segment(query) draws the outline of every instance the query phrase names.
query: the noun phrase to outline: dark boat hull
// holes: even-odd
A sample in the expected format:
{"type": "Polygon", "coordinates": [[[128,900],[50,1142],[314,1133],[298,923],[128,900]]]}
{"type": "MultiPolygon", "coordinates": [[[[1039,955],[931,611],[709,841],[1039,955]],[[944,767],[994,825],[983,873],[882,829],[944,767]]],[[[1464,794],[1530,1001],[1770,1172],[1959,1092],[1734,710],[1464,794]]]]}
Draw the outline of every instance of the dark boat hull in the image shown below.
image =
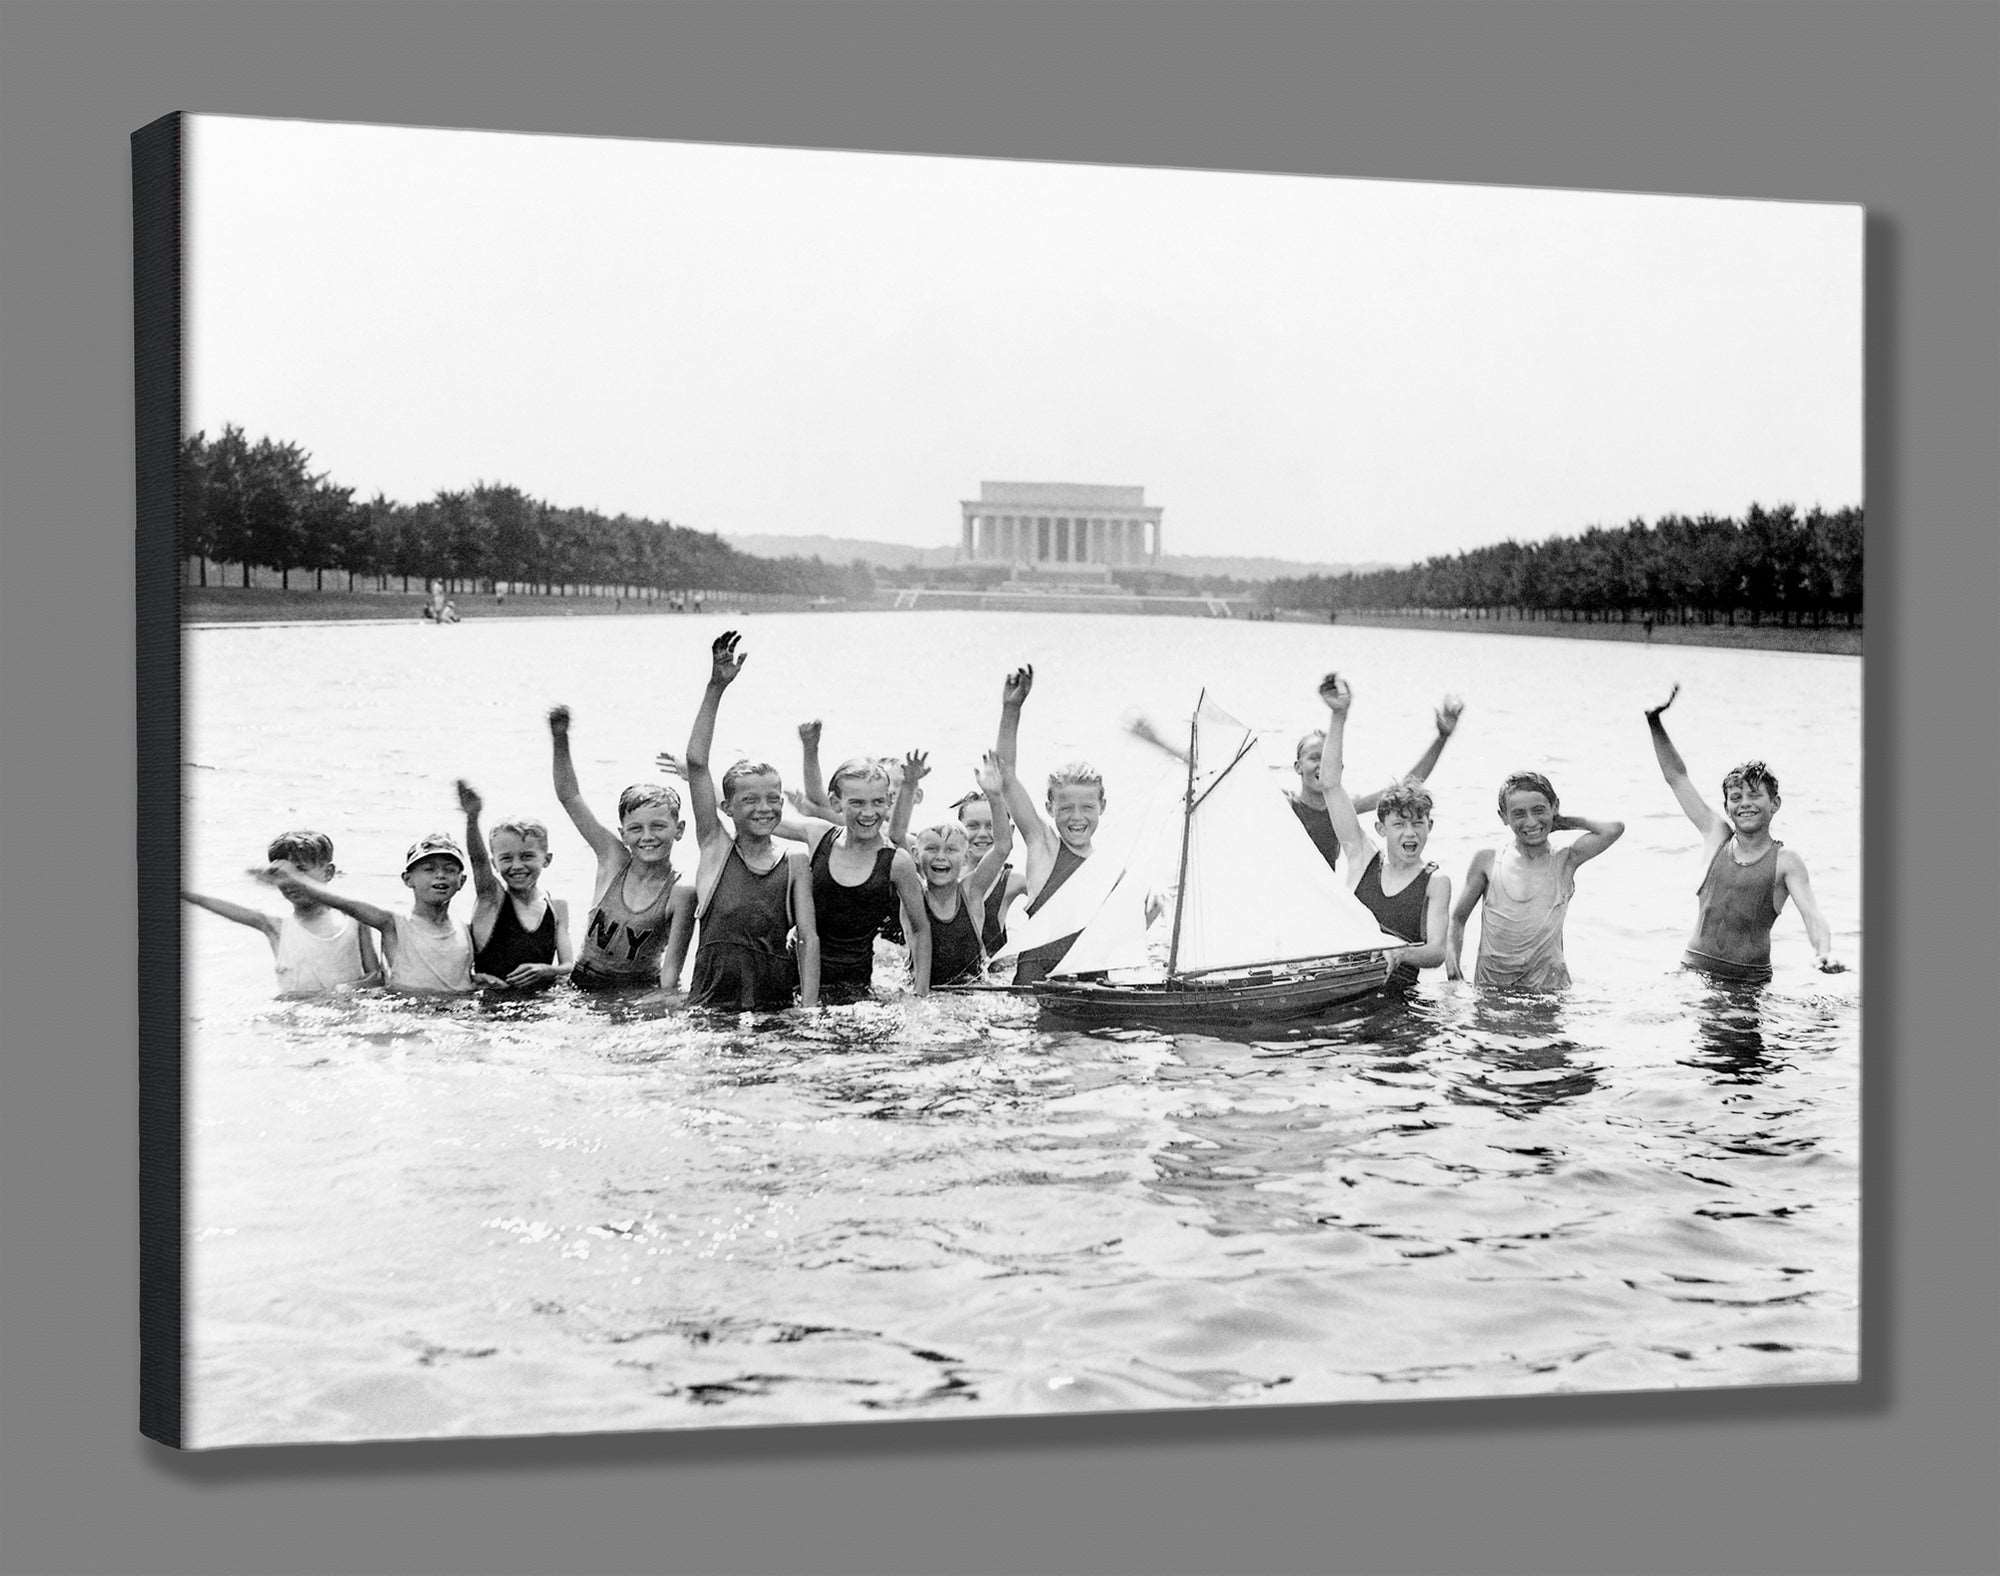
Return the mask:
{"type": "Polygon", "coordinates": [[[1107,1025],[1136,1025],[1171,1028],[1238,1025],[1300,1019],[1380,990],[1389,980],[1392,969],[1384,952],[1346,955],[1274,967],[1220,971],[1167,983],[1127,984],[1087,978],[1049,978],[1031,987],[1043,1012],[1070,1021],[1107,1025]]]}

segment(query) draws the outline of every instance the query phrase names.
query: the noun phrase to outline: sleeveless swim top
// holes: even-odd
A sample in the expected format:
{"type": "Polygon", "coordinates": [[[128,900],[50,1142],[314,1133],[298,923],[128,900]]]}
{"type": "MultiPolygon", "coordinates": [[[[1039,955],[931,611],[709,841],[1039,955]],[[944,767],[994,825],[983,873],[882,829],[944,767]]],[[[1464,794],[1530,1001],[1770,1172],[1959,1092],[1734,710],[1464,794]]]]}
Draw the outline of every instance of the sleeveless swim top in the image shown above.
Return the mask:
{"type": "MultiPolygon", "coordinates": [[[[1015,986],[1028,985],[1048,976],[1067,953],[1081,930],[1075,931],[1020,954],[1013,979],[1015,986]]],[[[1066,843],[1060,843],[1048,880],[1026,907],[1026,915],[1033,916],[1084,863],[1084,858],[1074,853],[1066,843]]]]}
{"type": "Polygon", "coordinates": [[[487,942],[476,951],[473,964],[474,971],[503,979],[522,963],[553,964],[556,960],[556,914],[552,903],[546,904],[542,921],[530,932],[521,923],[511,895],[503,895],[487,942]]]}
{"type": "Polygon", "coordinates": [[[288,996],[314,995],[354,985],[367,975],[361,950],[360,926],[352,916],[327,909],[335,928],[325,936],[308,929],[292,911],[279,916],[274,962],[280,994],[288,996]]]}
{"type": "Polygon", "coordinates": [[[865,995],[872,980],[874,939],[885,918],[899,903],[890,873],[896,850],[886,845],[880,849],[865,881],[851,887],[833,877],[830,866],[831,851],[839,832],[834,829],[821,838],[811,854],[811,873],[816,923],[820,942],[822,998],[829,1001],[850,1000],[865,995]]]}
{"type": "Polygon", "coordinates": [[[1476,985],[1541,990],[1563,989],[1571,983],[1564,956],[1563,923],[1574,888],[1574,872],[1567,847],[1551,850],[1547,862],[1526,862],[1511,845],[1495,854],[1484,898],[1475,981],[1476,985]]]}
{"type": "Polygon", "coordinates": [[[387,983],[392,989],[420,993],[463,993],[471,990],[473,945],[469,925],[452,919],[444,934],[413,921],[412,916],[398,916],[395,956],[387,965],[387,983]]]}
{"type": "Polygon", "coordinates": [[[1006,933],[1002,919],[1002,910],[1013,865],[1005,863],[985,899],[981,932],[981,940],[988,954],[997,954],[1004,945],[1006,933]]]}
{"type": "MultiPolygon", "coordinates": [[[[1375,917],[1384,930],[1412,944],[1423,945],[1429,883],[1437,867],[1427,862],[1416,876],[1396,894],[1386,894],[1381,881],[1383,855],[1378,852],[1371,859],[1354,888],[1354,895],[1375,917]]],[[[1398,961],[1393,978],[1403,981],[1413,981],[1419,977],[1419,970],[1409,962],[1398,961]]]]}
{"type": "Polygon", "coordinates": [[[732,843],[701,921],[688,1004],[732,1011],[778,1011],[791,1006],[797,986],[797,965],[786,944],[792,921],[790,906],[790,866],[784,855],[766,872],[754,871],[732,843]]]}
{"type": "Polygon", "coordinates": [[[1775,840],[1758,859],[1745,865],[1734,858],[1735,840],[1733,836],[1719,846],[1698,889],[1698,912],[1695,938],[1685,951],[1685,964],[1733,979],[1768,979],[1770,975],[1770,935],[1779,913],[1776,892],[1777,851],[1783,845],[1775,840]]]}
{"type": "Polygon", "coordinates": [[[632,866],[629,856],[591,912],[571,975],[574,984],[586,990],[626,988],[657,983],[661,958],[669,932],[668,907],[679,880],[672,875],[657,898],[642,910],[632,910],[623,897],[625,880],[632,866]]]}
{"type": "Polygon", "coordinates": [[[926,888],[925,903],[931,925],[931,981],[933,986],[960,983],[979,979],[983,970],[985,955],[978,927],[973,918],[973,905],[966,899],[962,887],[956,912],[948,919],[941,917],[931,902],[931,892],[926,888]]]}
{"type": "Polygon", "coordinates": [[[1329,814],[1324,807],[1315,808],[1287,795],[1287,802],[1316,847],[1329,868],[1336,868],[1341,850],[1338,837],[1333,828],[1329,814]]]}

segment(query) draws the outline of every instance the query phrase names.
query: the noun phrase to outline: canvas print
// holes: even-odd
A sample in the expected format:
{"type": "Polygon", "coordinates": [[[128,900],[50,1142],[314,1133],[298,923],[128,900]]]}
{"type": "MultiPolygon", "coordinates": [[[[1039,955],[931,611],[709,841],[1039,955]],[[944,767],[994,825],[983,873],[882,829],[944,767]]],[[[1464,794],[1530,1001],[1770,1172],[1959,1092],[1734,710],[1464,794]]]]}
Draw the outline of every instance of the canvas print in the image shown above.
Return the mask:
{"type": "Polygon", "coordinates": [[[151,126],[136,141],[142,602],[149,825],[145,1167],[148,1433],[189,1448],[1847,1383],[1859,1377],[1863,220],[1854,206],[574,138],[195,116],[151,126]]]}

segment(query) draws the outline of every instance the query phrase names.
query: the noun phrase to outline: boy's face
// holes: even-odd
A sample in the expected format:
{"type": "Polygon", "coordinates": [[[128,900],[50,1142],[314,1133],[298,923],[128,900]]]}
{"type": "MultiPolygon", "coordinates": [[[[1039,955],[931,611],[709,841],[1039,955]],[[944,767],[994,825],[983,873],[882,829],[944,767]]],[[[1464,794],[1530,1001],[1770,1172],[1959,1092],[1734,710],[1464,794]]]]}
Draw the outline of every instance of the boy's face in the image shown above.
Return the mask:
{"type": "Polygon", "coordinates": [[[511,831],[496,831],[489,840],[492,859],[497,873],[510,892],[524,896],[534,891],[552,856],[537,839],[511,831]]]}
{"type": "Polygon", "coordinates": [[[664,862],[671,854],[672,845],[681,834],[681,821],[664,800],[635,805],[620,823],[620,837],[636,861],[649,864],[664,862]]]}
{"type": "Polygon", "coordinates": [[[783,817],[785,805],[780,777],[773,773],[745,775],[737,780],[721,809],[739,830],[761,838],[773,835],[783,817]]]}
{"type": "Polygon", "coordinates": [[[1301,789],[1308,793],[1315,793],[1319,790],[1318,775],[1323,753],[1324,739],[1314,739],[1301,743],[1296,754],[1295,767],[1300,779],[1301,789]]]}
{"type": "Polygon", "coordinates": [[[995,840],[993,811],[991,805],[984,801],[969,801],[959,807],[958,818],[965,831],[969,847],[980,852],[992,847],[995,840]]]}
{"type": "Polygon", "coordinates": [[[961,878],[968,846],[963,834],[945,835],[927,831],[915,837],[915,857],[920,871],[928,884],[939,887],[952,885],[961,878]]]}
{"type": "Polygon", "coordinates": [[[1730,780],[1725,789],[1725,810],[1733,829],[1740,833],[1755,833],[1767,829],[1781,802],[1779,798],[1771,794],[1767,783],[1759,779],[1737,779],[1730,780]]]}
{"type": "Polygon", "coordinates": [[[465,868],[447,854],[429,855],[405,870],[402,876],[403,883],[420,899],[438,903],[447,903],[460,890],[466,879],[465,868]]]}
{"type": "Polygon", "coordinates": [[[1064,783],[1050,792],[1047,802],[1052,821],[1061,840],[1075,852],[1087,852],[1105,807],[1101,786],[1064,783]]]}
{"type": "MultiPolygon", "coordinates": [[[[336,866],[331,861],[314,864],[294,864],[302,876],[321,885],[329,884],[338,872],[336,866]]],[[[308,896],[302,888],[281,886],[280,890],[297,912],[309,911],[319,906],[316,900],[308,896]]]]}
{"type": "Polygon", "coordinates": [[[851,832],[866,838],[886,827],[893,798],[892,786],[881,777],[843,777],[837,805],[844,823],[851,832]]]}
{"type": "Polygon", "coordinates": [[[1521,846],[1545,846],[1552,830],[1556,811],[1546,795],[1537,789],[1521,788],[1507,793],[1502,818],[1521,846]]]}
{"type": "Polygon", "coordinates": [[[1429,815],[1410,815],[1399,813],[1378,815],[1377,829],[1386,848],[1406,861],[1413,862],[1422,858],[1432,828],[1429,815]]]}

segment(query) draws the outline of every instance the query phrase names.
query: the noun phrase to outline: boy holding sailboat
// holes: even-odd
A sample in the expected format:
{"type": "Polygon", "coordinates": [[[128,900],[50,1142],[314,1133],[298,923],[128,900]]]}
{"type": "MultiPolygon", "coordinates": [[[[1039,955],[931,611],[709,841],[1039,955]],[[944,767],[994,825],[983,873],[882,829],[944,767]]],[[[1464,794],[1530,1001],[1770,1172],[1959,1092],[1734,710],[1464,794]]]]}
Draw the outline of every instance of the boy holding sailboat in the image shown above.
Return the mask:
{"type": "MultiPolygon", "coordinates": [[[[1345,724],[1352,700],[1351,686],[1339,674],[1329,673],[1318,691],[1329,712],[1328,726],[1319,740],[1316,776],[1329,822],[1347,859],[1345,878],[1349,889],[1387,932],[1407,944],[1387,951],[1393,966],[1392,983],[1415,983],[1420,969],[1444,962],[1451,882],[1423,857],[1431,831],[1432,798],[1417,779],[1399,782],[1373,797],[1380,846],[1364,830],[1343,782],[1345,724]]],[[[1438,748],[1451,732],[1440,709],[1438,748]]]]}

